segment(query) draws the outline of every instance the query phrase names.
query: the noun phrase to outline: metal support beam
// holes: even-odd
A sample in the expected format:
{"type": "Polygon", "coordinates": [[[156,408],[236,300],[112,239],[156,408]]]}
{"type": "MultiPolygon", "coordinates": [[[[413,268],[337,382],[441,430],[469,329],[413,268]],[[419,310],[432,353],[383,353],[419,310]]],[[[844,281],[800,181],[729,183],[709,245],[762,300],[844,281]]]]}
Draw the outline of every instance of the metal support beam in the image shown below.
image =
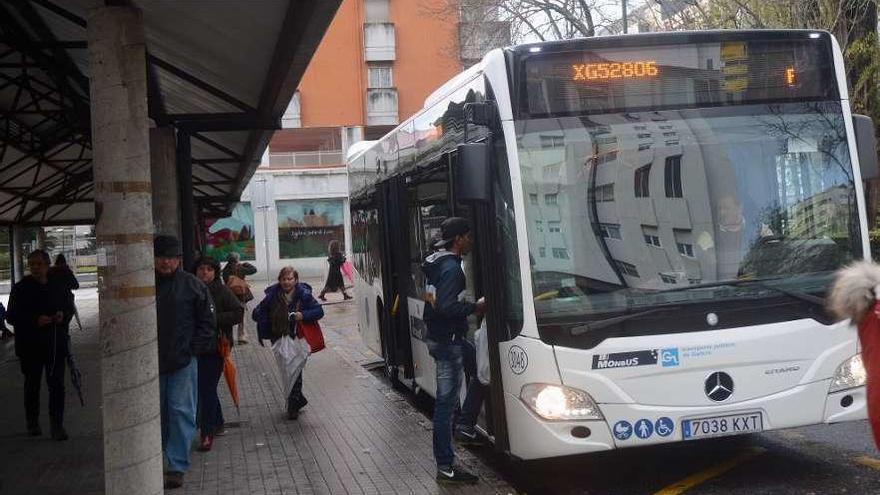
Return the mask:
{"type": "Polygon", "coordinates": [[[195,244],[194,235],[195,231],[193,187],[191,152],[191,137],[186,131],[178,131],[177,140],[177,168],[180,196],[181,224],[181,244],[183,252],[183,263],[184,269],[189,270],[195,261],[195,244]]]}

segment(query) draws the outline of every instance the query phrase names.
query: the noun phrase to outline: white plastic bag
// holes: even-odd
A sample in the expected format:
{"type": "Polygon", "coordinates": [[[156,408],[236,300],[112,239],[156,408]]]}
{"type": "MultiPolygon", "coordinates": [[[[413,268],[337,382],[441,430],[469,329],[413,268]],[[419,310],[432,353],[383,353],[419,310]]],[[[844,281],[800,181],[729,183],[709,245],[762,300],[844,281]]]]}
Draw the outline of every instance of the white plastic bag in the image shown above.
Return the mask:
{"type": "Polygon", "coordinates": [[[491,377],[489,355],[489,346],[486,325],[486,318],[474,334],[476,356],[477,378],[483,385],[487,385],[491,382],[491,377]]]}
{"type": "Polygon", "coordinates": [[[284,336],[273,344],[273,351],[281,374],[284,394],[285,399],[289,396],[294,384],[300,376],[310,352],[310,347],[304,338],[292,338],[289,336],[284,336]]]}

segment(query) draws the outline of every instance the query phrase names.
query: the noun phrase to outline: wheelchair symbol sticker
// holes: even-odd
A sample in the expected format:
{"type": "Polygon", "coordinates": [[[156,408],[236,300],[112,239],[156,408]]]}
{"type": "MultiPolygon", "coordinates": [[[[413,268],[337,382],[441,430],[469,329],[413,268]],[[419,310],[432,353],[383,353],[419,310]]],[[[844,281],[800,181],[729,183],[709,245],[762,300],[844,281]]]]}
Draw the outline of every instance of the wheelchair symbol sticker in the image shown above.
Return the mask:
{"type": "Polygon", "coordinates": [[[659,436],[663,437],[667,437],[673,433],[674,429],[674,424],[670,417],[661,417],[655,421],[654,429],[659,436]]]}

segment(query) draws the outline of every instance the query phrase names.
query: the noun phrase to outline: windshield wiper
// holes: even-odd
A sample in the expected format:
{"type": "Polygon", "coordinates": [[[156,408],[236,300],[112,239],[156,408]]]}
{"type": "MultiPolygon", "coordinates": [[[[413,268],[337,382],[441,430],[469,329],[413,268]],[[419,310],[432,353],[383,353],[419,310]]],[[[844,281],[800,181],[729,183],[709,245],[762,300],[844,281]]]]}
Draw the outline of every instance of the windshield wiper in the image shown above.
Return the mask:
{"type": "Polygon", "coordinates": [[[625,321],[655,313],[673,310],[680,309],[680,306],[663,306],[665,307],[654,308],[646,310],[630,312],[620,315],[588,322],[587,323],[571,327],[569,331],[571,336],[577,336],[597,330],[616,325],[625,321]]]}
{"type": "Polygon", "coordinates": [[[803,301],[824,308],[825,304],[825,299],[808,293],[787,289],[774,285],[765,283],[769,280],[779,280],[784,277],[770,277],[761,279],[749,279],[722,281],[711,283],[684,287],[663,291],[664,293],[685,291],[695,289],[730,286],[730,287],[753,286],[778,292],[791,298],[803,301]]]}

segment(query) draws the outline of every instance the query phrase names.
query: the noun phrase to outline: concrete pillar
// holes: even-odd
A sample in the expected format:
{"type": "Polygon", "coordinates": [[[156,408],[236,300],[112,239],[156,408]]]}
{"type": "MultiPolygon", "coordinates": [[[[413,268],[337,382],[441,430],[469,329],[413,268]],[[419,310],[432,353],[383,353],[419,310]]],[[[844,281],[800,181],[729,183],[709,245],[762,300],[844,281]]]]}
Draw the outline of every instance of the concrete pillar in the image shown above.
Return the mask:
{"type": "Polygon", "coordinates": [[[192,172],[191,149],[191,139],[188,133],[179,130],[177,138],[177,149],[176,153],[177,165],[177,175],[179,183],[181,222],[181,245],[183,256],[183,266],[185,270],[189,270],[195,262],[195,223],[192,172]]]}
{"type": "Polygon", "coordinates": [[[341,140],[342,162],[344,163],[350,146],[356,143],[364,140],[364,126],[346,126],[341,128],[341,140]]]}
{"type": "Polygon", "coordinates": [[[16,282],[22,280],[24,275],[24,262],[22,250],[23,236],[22,226],[18,225],[12,226],[11,243],[12,250],[11,254],[13,279],[16,282]]]}
{"type": "Polygon", "coordinates": [[[89,59],[96,221],[99,274],[99,329],[102,371],[102,403],[104,442],[105,493],[130,495],[159,494],[163,492],[154,265],[152,248],[153,230],[144,29],[142,13],[134,7],[99,7],[91,11],[88,21],[88,55],[89,59]]]}
{"type": "Polygon", "coordinates": [[[181,234],[180,225],[180,208],[176,162],[176,148],[174,131],[172,127],[150,128],[150,153],[153,194],[153,221],[156,233],[176,236],[180,238],[181,234]]]}

